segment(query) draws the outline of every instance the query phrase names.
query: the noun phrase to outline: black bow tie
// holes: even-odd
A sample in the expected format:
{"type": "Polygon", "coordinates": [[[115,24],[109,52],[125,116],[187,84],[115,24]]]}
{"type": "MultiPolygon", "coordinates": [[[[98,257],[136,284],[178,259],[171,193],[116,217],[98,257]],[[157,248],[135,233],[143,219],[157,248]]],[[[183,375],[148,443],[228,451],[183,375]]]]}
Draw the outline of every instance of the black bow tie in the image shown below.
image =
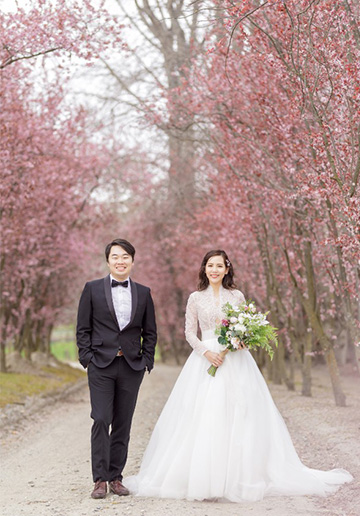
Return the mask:
{"type": "Polygon", "coordinates": [[[126,280],[122,282],[120,282],[116,280],[112,279],[111,286],[114,287],[121,286],[127,288],[129,283],[129,282],[130,281],[126,280]]]}

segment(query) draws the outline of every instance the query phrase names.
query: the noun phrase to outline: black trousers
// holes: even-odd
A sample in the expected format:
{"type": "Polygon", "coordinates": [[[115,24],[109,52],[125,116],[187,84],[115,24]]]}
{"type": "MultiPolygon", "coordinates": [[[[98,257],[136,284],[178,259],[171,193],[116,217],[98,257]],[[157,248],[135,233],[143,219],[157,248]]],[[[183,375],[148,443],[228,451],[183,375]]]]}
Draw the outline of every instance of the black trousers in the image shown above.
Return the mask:
{"type": "Polygon", "coordinates": [[[91,362],[88,367],[88,382],[90,391],[91,409],[91,417],[94,421],[91,431],[91,452],[93,480],[111,481],[117,479],[122,480],[122,474],[127,458],[131,424],[139,390],[145,371],[134,371],[123,357],[116,357],[110,365],[104,368],[99,368],[91,362]]]}

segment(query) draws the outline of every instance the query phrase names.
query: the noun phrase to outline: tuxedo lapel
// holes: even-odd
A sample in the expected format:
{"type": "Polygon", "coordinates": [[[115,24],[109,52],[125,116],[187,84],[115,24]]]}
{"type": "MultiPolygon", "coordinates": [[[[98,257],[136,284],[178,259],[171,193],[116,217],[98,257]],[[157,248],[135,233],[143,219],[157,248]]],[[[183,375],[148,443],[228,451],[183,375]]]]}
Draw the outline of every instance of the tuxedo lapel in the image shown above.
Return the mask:
{"type": "Polygon", "coordinates": [[[115,311],[112,298],[111,290],[110,275],[108,275],[108,276],[104,278],[104,283],[105,295],[108,307],[109,310],[118,328],[118,322],[117,320],[115,311]]]}
{"type": "Polygon", "coordinates": [[[132,299],[132,304],[131,319],[129,323],[129,325],[131,324],[135,316],[136,311],[138,302],[138,293],[136,283],[131,280],[130,280],[132,299]]]}

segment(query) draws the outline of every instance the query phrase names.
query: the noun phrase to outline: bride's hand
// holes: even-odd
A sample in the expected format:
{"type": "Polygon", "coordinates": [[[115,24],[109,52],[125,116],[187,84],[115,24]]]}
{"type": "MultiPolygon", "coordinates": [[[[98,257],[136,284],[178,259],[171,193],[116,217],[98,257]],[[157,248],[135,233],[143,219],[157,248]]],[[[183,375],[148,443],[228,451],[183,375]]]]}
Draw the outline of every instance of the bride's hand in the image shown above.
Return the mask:
{"type": "Polygon", "coordinates": [[[216,367],[219,367],[223,362],[223,358],[221,357],[219,353],[214,352],[210,351],[206,351],[204,354],[204,355],[210,363],[216,367]]]}
{"type": "Polygon", "coordinates": [[[239,350],[246,349],[247,349],[247,346],[246,345],[242,340],[239,345],[239,349],[238,347],[239,350]]]}

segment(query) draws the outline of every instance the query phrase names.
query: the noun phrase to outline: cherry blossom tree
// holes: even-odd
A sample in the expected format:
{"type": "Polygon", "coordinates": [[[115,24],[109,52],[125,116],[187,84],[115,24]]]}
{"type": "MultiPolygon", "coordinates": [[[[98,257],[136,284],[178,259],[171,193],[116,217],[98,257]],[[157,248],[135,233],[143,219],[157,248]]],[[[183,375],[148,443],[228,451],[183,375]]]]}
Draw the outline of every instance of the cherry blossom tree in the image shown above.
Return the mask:
{"type": "MultiPolygon", "coordinates": [[[[308,382],[310,357],[316,352],[323,353],[328,365],[337,405],[345,404],[335,353],[338,341],[342,343],[349,359],[356,365],[354,344],[359,339],[357,314],[359,262],[359,107],[359,39],[355,19],[359,5],[355,2],[303,2],[242,2],[241,6],[221,3],[216,5],[222,12],[226,31],[219,35],[218,25],[213,35],[214,50],[205,67],[203,57],[172,96],[179,120],[195,119],[206,151],[202,157],[207,164],[208,198],[195,223],[209,236],[216,224],[239,262],[247,294],[260,299],[260,305],[271,308],[275,324],[281,328],[282,344],[278,357],[288,353],[299,360],[308,382]]],[[[291,384],[281,360],[275,373],[291,384]]],[[[310,393],[309,383],[304,393],[310,393]]]]}
{"type": "MultiPolygon", "coordinates": [[[[128,35],[128,50],[126,57],[111,55],[102,63],[108,76],[102,97],[108,99],[107,108],[112,107],[114,113],[114,126],[121,128],[125,122],[128,126],[129,113],[139,121],[138,136],[147,151],[144,161],[144,169],[152,172],[157,185],[157,190],[152,197],[145,193],[147,210],[140,209],[130,222],[134,235],[144,235],[137,246],[140,256],[153,257],[149,262],[161,264],[161,274],[156,280],[156,289],[153,293],[158,309],[159,343],[163,358],[172,353],[180,362],[188,347],[185,343],[182,320],[188,290],[179,285],[179,276],[177,248],[174,244],[175,234],[184,217],[191,212],[196,201],[195,182],[195,153],[196,145],[192,131],[192,125],[187,119],[184,126],[177,118],[177,110],[173,110],[173,104],[167,100],[168,92],[176,89],[181,83],[185,68],[191,67],[192,60],[204,47],[204,15],[199,5],[176,0],[163,3],[153,0],[141,0],[131,4],[123,0],[116,0],[125,28],[125,39],[128,35]]],[[[150,284],[154,273],[152,267],[141,266],[141,275],[145,283],[150,284]]],[[[125,132],[123,139],[127,138],[129,132],[125,132]]]]}
{"type": "Polygon", "coordinates": [[[101,230],[100,225],[108,217],[94,200],[92,192],[100,183],[104,172],[111,164],[111,150],[95,141],[84,108],[66,104],[66,71],[63,57],[73,55],[89,62],[111,45],[119,45],[121,28],[115,19],[100,6],[94,6],[91,2],[62,1],[39,1],[0,16],[3,29],[0,48],[0,96],[2,104],[0,119],[2,137],[0,142],[2,204],[0,212],[3,242],[0,261],[1,277],[1,372],[6,370],[5,345],[11,343],[18,352],[24,352],[27,359],[36,348],[48,352],[49,334],[61,310],[70,302],[80,269],[85,266],[83,253],[91,247],[89,243],[101,230]],[[49,68],[46,59],[39,63],[39,56],[53,55],[55,59],[49,68]]]}

